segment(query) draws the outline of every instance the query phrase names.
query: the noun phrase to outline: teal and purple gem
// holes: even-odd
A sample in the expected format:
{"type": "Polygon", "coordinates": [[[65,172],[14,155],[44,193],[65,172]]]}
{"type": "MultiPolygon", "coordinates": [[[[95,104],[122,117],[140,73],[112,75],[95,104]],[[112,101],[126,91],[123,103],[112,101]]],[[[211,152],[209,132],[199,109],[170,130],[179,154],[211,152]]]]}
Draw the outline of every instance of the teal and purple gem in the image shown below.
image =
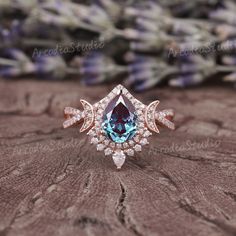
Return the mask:
{"type": "Polygon", "coordinates": [[[134,105],[131,102],[128,98],[124,96],[121,91],[121,93],[111,100],[107,106],[104,112],[103,117],[102,127],[106,134],[113,142],[118,143],[123,143],[133,138],[136,133],[137,129],[137,117],[134,105]]]}

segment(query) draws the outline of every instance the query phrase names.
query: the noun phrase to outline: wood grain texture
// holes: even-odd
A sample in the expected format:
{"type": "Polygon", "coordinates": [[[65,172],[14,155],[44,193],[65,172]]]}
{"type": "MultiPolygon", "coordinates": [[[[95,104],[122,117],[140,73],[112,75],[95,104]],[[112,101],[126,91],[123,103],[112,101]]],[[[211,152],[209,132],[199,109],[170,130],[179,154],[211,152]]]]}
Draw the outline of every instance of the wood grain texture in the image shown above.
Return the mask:
{"type": "Polygon", "coordinates": [[[160,129],[161,134],[153,137],[150,145],[145,151],[133,158],[128,158],[121,171],[117,171],[110,157],[106,157],[101,153],[95,152],[95,147],[90,145],[85,134],[79,134],[79,128],[62,129],[62,111],[65,106],[80,106],[79,99],[83,98],[92,103],[103,97],[111,90],[112,86],[91,88],[83,87],[75,82],[40,82],[25,80],[11,82],[0,80],[0,236],[75,236],[92,235],[117,236],[231,236],[236,235],[236,111],[235,103],[236,97],[234,89],[215,87],[181,91],[168,88],[158,89],[136,96],[147,104],[156,99],[161,100],[159,108],[175,108],[177,129],[175,132],[160,129]]]}

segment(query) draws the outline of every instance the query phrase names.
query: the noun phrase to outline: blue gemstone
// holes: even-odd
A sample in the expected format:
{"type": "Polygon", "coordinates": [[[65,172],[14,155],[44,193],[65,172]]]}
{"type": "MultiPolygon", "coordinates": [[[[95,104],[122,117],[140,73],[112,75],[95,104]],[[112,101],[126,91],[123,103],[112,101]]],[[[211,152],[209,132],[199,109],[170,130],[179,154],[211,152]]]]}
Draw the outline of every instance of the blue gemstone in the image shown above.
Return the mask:
{"type": "Polygon", "coordinates": [[[121,93],[122,94],[118,95],[110,101],[106,108],[104,112],[102,125],[103,129],[108,137],[113,141],[117,143],[122,143],[130,139],[135,135],[137,128],[137,116],[135,111],[135,107],[133,105],[130,100],[121,93]]]}

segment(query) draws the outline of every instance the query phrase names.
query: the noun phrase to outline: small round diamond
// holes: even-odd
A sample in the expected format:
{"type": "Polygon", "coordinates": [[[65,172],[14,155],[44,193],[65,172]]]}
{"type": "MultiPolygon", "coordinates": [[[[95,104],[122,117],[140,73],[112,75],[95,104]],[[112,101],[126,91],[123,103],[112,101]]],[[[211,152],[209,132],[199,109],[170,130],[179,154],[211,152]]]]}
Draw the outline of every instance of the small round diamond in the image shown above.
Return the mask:
{"type": "Polygon", "coordinates": [[[113,148],[115,148],[115,143],[111,142],[113,143],[110,143],[110,147],[113,148]]]}
{"type": "Polygon", "coordinates": [[[97,145],[97,150],[100,151],[104,150],[105,146],[106,145],[100,144],[97,145]]]}
{"type": "Polygon", "coordinates": [[[96,144],[100,141],[96,138],[94,136],[91,140],[91,141],[92,144],[96,144]]]}
{"type": "Polygon", "coordinates": [[[143,114],[142,110],[138,110],[137,113],[138,116],[141,116],[143,114]]]}
{"type": "Polygon", "coordinates": [[[143,138],[140,142],[141,145],[144,145],[149,144],[149,143],[146,138],[143,138]]]}
{"type": "Polygon", "coordinates": [[[105,109],[106,105],[105,103],[102,103],[101,106],[102,109],[105,109]]]}
{"type": "Polygon", "coordinates": [[[128,93],[127,95],[126,95],[128,99],[131,99],[132,97],[132,95],[128,93]]]}
{"type": "Polygon", "coordinates": [[[135,136],[134,138],[135,142],[139,142],[140,138],[139,136],[135,136]]]}
{"type": "Polygon", "coordinates": [[[99,122],[101,120],[102,116],[101,115],[97,115],[96,117],[96,121],[99,122]]]}
{"type": "Polygon", "coordinates": [[[135,151],[140,152],[142,149],[141,145],[136,144],[134,147],[135,151]]]}
{"type": "Polygon", "coordinates": [[[141,135],[144,133],[144,129],[140,129],[139,131],[139,135],[140,133],[141,135]]]}
{"type": "Polygon", "coordinates": [[[144,123],[142,122],[140,122],[139,125],[140,128],[144,128],[144,123]]]}
{"type": "Polygon", "coordinates": [[[123,143],[123,148],[125,149],[129,147],[128,143],[123,143]]]}
{"type": "Polygon", "coordinates": [[[103,142],[105,140],[105,136],[100,136],[100,140],[99,138],[100,142],[103,142]]]}
{"type": "Polygon", "coordinates": [[[78,113],[75,117],[77,121],[78,120],[79,121],[81,119],[81,115],[79,114],[78,113]]]}
{"type": "Polygon", "coordinates": [[[106,148],[105,151],[104,151],[106,156],[112,154],[112,152],[111,148],[106,148]]]}
{"type": "Polygon", "coordinates": [[[134,156],[134,150],[133,149],[129,149],[125,152],[130,156],[134,156]]]}
{"type": "Polygon", "coordinates": [[[104,143],[107,147],[109,145],[110,141],[108,140],[104,140],[104,143]]]}
{"type": "Polygon", "coordinates": [[[130,146],[133,146],[134,145],[134,141],[132,140],[130,140],[129,143],[130,146]]]}
{"type": "Polygon", "coordinates": [[[148,137],[152,135],[152,133],[151,132],[147,130],[148,131],[145,131],[143,135],[144,137],[148,137]]]}
{"type": "Polygon", "coordinates": [[[89,136],[96,136],[96,132],[95,131],[91,129],[88,133],[89,136]]]}
{"type": "Polygon", "coordinates": [[[141,122],[145,122],[143,121],[145,120],[143,116],[141,116],[137,119],[141,122]]]}

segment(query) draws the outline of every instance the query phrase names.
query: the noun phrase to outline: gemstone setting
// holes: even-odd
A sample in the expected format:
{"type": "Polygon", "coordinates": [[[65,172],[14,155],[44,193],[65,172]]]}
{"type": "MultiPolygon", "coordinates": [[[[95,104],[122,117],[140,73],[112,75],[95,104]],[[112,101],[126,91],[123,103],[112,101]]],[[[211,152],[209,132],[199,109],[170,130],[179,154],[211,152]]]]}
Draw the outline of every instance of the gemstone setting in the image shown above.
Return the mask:
{"type": "Polygon", "coordinates": [[[137,129],[137,118],[136,111],[134,106],[128,98],[120,91],[120,94],[116,95],[108,104],[104,111],[102,122],[102,127],[106,134],[109,139],[116,143],[123,143],[131,139],[135,136],[137,129]]]}
{"type": "Polygon", "coordinates": [[[147,142],[144,139],[141,145],[140,140],[147,138],[150,134],[144,124],[145,120],[145,114],[146,106],[139,101],[130,94],[122,85],[119,85],[111,91],[107,96],[94,105],[95,112],[94,127],[87,133],[91,138],[91,142],[97,146],[97,150],[104,152],[105,156],[111,155],[114,163],[118,169],[123,165],[127,156],[134,156],[136,152],[142,151],[142,146],[146,145],[147,142]]]}

